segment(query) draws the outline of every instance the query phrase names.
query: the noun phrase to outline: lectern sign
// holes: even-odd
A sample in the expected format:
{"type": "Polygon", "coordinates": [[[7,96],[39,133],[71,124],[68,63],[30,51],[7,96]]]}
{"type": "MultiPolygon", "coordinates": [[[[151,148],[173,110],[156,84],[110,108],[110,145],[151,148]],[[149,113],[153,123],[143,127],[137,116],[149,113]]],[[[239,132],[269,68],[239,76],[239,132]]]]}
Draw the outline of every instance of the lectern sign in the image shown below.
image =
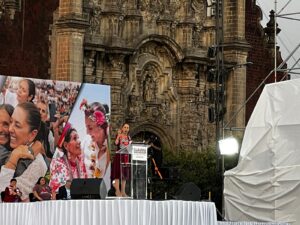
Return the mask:
{"type": "Polygon", "coordinates": [[[147,161],[147,150],[148,146],[146,145],[139,145],[135,144],[133,145],[132,146],[132,160],[143,161],[147,161]]]}

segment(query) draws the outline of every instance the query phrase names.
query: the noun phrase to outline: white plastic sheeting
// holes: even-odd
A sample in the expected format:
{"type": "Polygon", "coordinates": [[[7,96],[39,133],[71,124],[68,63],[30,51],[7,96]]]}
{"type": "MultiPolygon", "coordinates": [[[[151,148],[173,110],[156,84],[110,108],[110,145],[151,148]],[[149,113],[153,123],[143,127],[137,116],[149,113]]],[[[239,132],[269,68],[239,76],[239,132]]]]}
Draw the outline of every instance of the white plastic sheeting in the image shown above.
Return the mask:
{"type": "Polygon", "coordinates": [[[226,172],[224,182],[225,214],[226,219],[234,221],[267,221],[288,222],[294,225],[300,225],[300,79],[266,85],[254,110],[246,128],[240,153],[239,164],[234,168],[226,172]]]}

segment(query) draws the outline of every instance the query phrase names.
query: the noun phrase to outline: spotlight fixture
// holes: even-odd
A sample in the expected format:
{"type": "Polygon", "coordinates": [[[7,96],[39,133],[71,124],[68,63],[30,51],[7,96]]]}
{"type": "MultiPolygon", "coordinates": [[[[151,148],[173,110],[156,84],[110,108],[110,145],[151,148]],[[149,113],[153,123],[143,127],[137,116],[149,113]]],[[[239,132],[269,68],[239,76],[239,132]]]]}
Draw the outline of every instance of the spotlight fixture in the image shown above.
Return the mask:
{"type": "Polygon", "coordinates": [[[238,141],[233,137],[229,137],[221,140],[219,140],[219,144],[220,154],[223,155],[233,155],[238,153],[239,147],[238,141]]]}

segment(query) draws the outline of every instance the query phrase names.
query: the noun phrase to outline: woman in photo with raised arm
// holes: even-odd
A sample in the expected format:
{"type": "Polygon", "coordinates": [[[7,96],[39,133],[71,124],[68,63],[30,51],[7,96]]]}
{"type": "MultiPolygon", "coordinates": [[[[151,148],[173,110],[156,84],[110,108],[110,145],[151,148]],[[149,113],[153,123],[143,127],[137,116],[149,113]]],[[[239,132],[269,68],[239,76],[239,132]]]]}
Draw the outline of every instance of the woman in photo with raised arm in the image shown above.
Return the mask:
{"type": "MultiPolygon", "coordinates": [[[[126,180],[129,180],[130,176],[130,168],[125,166],[122,170],[122,175],[121,172],[121,162],[128,163],[129,163],[129,155],[127,154],[116,153],[113,162],[112,174],[111,178],[112,180],[113,186],[115,189],[115,195],[118,197],[127,197],[127,195],[125,191],[126,187],[126,180]],[[121,183],[121,190],[120,187],[120,179],[122,180],[121,183]]],[[[117,145],[117,149],[119,150],[128,147],[131,141],[131,139],[129,135],[129,124],[125,123],[122,126],[122,128],[118,130],[118,133],[115,141],[115,145],[117,145]]]]}

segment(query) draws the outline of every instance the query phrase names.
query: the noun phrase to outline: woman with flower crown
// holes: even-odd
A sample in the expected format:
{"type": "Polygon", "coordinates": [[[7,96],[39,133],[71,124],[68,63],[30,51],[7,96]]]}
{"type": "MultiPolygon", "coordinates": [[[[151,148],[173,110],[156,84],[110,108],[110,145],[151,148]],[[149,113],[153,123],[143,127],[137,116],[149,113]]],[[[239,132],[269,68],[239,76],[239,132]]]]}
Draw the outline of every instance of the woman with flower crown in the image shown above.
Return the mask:
{"type": "Polygon", "coordinates": [[[100,102],[95,102],[88,104],[87,100],[83,99],[80,105],[80,109],[85,112],[85,122],[87,135],[81,145],[84,155],[84,161],[87,170],[87,174],[89,178],[103,178],[108,191],[110,188],[110,152],[108,148],[108,134],[109,136],[108,123],[106,117],[107,110],[100,102]]]}
{"type": "MultiPolygon", "coordinates": [[[[49,185],[52,190],[52,198],[56,199],[57,192],[62,190],[61,187],[65,187],[68,194],[70,189],[71,183],[74,178],[87,178],[86,170],[82,156],[81,145],[77,131],[73,128],[72,128],[70,123],[67,123],[64,128],[60,138],[58,142],[58,147],[55,152],[52,160],[50,166],[50,171],[51,177],[49,185]]],[[[62,197],[67,197],[65,196],[59,196],[62,197]]]]}

